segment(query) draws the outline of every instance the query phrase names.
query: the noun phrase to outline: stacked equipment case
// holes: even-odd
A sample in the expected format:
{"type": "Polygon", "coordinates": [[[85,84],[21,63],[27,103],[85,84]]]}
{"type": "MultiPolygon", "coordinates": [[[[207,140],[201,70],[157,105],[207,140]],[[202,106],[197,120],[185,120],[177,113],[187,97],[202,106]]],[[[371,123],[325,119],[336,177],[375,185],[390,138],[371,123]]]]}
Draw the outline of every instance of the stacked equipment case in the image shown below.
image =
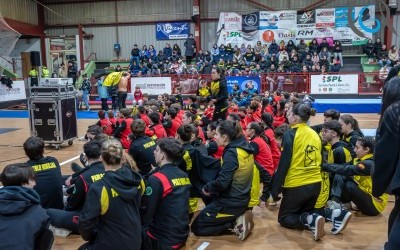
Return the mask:
{"type": "Polygon", "coordinates": [[[38,87],[32,87],[30,90],[30,97],[28,100],[28,106],[30,121],[30,126],[31,136],[41,137],[45,143],[55,147],[58,150],[61,144],[67,141],[69,145],[73,145],[73,139],[77,138],[77,131],[76,92],[73,86],[67,85],[43,85],[38,87]]]}

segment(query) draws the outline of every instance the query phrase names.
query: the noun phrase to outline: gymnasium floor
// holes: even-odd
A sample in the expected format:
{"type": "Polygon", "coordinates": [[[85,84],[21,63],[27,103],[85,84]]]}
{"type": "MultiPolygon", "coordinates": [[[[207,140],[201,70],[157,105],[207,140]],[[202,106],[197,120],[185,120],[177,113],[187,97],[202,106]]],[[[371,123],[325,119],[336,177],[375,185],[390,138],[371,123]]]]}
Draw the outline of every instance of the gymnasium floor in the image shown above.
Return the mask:
{"type": "MultiPolygon", "coordinates": [[[[231,235],[215,237],[196,237],[191,235],[187,243],[186,249],[225,249],[229,250],[238,249],[283,249],[287,250],[304,249],[312,249],[316,250],[323,249],[381,249],[386,239],[387,225],[387,220],[390,212],[393,206],[393,199],[391,196],[388,206],[382,215],[375,217],[366,217],[356,212],[344,233],[336,236],[329,234],[332,225],[328,222],[325,227],[326,236],[320,241],[316,242],[312,240],[310,231],[302,231],[288,230],[279,226],[277,222],[277,217],[278,211],[266,208],[262,209],[257,207],[253,210],[254,214],[255,228],[249,238],[243,242],[238,240],[235,236],[231,235]]],[[[8,164],[18,162],[23,162],[28,159],[24,156],[22,145],[25,139],[30,136],[29,131],[29,123],[27,118],[5,118],[0,113],[0,171],[8,164]]],[[[62,165],[62,170],[63,174],[70,174],[69,162],[81,153],[84,142],[76,140],[72,146],[65,145],[59,150],[49,147],[46,148],[45,154],[56,157],[62,165]]],[[[81,236],[73,235],[65,238],[57,237],[52,248],[58,250],[77,249],[83,242],[80,237],[81,236]]],[[[380,115],[372,114],[357,114],[353,116],[359,121],[361,128],[366,129],[376,129],[380,115]]],[[[83,135],[88,125],[94,124],[97,121],[93,119],[79,119],[78,124],[79,135],[83,135]]],[[[323,116],[319,114],[311,120],[311,124],[318,124],[323,122],[323,116]]]]}

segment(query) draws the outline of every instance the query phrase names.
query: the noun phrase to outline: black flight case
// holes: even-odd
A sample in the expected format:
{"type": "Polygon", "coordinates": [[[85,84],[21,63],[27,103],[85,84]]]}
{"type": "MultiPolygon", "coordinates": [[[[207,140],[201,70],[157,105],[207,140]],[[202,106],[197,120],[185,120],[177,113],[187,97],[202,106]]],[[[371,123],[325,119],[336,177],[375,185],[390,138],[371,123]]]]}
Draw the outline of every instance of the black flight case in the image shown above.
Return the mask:
{"type": "Polygon", "coordinates": [[[70,145],[72,145],[75,138],[77,138],[77,127],[76,92],[73,86],[63,85],[64,86],[44,86],[34,87],[30,88],[31,94],[28,100],[28,106],[30,121],[30,126],[31,136],[41,137],[45,143],[55,147],[58,151],[62,143],[66,142],[70,145]]]}

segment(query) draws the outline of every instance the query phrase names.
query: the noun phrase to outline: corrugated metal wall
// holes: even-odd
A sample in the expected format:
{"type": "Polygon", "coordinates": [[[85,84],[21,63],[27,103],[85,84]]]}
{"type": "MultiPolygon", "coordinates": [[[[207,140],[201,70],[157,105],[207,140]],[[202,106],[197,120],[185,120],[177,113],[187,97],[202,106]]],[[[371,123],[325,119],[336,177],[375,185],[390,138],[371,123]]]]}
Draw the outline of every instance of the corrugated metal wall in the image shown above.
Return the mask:
{"type": "MultiPolygon", "coordinates": [[[[117,2],[118,22],[149,21],[179,19],[190,19],[192,11],[192,1],[186,0],[166,0],[160,1],[150,0],[135,0],[131,1],[125,1],[117,2]]],[[[46,21],[47,25],[68,24],[75,24],[79,23],[83,24],[96,23],[113,23],[116,21],[115,14],[115,2],[99,2],[97,3],[85,3],[58,5],[48,5],[53,11],[60,14],[66,18],[63,18],[50,11],[45,11],[46,21]]]]}
{"type": "MultiPolygon", "coordinates": [[[[168,20],[190,19],[192,12],[192,0],[154,0],[150,1],[146,0],[132,0],[128,1],[117,2],[118,10],[118,22],[125,22],[168,20]]],[[[49,5],[48,7],[65,17],[64,18],[56,15],[48,11],[45,11],[47,25],[65,24],[115,23],[115,3],[111,2],[100,2],[98,3],[88,3],[57,5],[49,5]]],[[[122,26],[118,27],[119,33],[119,42],[121,45],[121,57],[128,58],[133,44],[137,43],[140,47],[145,44],[148,45],[153,44],[157,50],[162,49],[165,45],[166,41],[156,41],[155,36],[154,23],[149,25],[131,26],[122,26]]],[[[85,57],[94,51],[97,55],[98,59],[106,59],[115,58],[116,55],[113,50],[113,44],[117,42],[116,35],[116,27],[86,27],[85,32],[94,35],[93,40],[85,40],[85,57]]],[[[218,18],[220,12],[225,12],[250,13],[255,11],[262,10],[262,8],[244,0],[201,0],[201,14],[202,18],[218,18]]],[[[257,0],[262,4],[266,5],[278,10],[287,9],[300,9],[310,5],[316,2],[316,0],[302,0],[298,1],[290,0],[257,0]]],[[[201,25],[201,38],[202,42],[201,47],[205,50],[209,50],[217,40],[216,33],[217,21],[204,21],[201,25]]],[[[367,4],[376,4],[377,0],[336,0],[334,1],[329,1],[324,5],[318,6],[318,8],[331,7],[346,6],[351,2],[355,6],[361,6],[367,4]]],[[[47,30],[47,36],[70,35],[74,35],[78,33],[76,28],[71,29],[51,29],[47,30]]],[[[361,48],[357,45],[352,47],[345,47],[345,53],[350,54],[356,54],[361,52],[361,48]]],[[[384,29],[379,33],[374,36],[384,38],[384,29]]],[[[394,23],[395,27],[400,27],[400,20],[394,23]]],[[[181,48],[184,41],[176,41],[181,48]]],[[[380,19],[378,13],[376,18],[380,19]]],[[[194,30],[193,23],[192,30],[194,30]]]]}
{"type": "Polygon", "coordinates": [[[2,16],[14,20],[32,24],[36,25],[38,24],[37,5],[34,1],[30,0],[1,0],[0,3],[0,12],[2,16]]]}
{"type": "MultiPolygon", "coordinates": [[[[184,40],[155,41],[155,25],[143,25],[141,26],[122,26],[118,27],[119,37],[119,41],[121,48],[120,57],[125,58],[130,58],[130,53],[133,46],[136,43],[140,49],[144,45],[148,46],[152,44],[157,51],[162,50],[167,42],[171,44],[177,43],[183,51],[183,46],[184,40]]],[[[116,32],[117,27],[89,27],[84,29],[87,34],[94,34],[93,40],[85,40],[85,56],[91,55],[89,54],[93,52],[97,53],[97,59],[105,59],[116,58],[116,54],[113,50],[113,45],[117,43],[116,32]]],[[[190,30],[194,30],[193,25],[190,30]]]]}

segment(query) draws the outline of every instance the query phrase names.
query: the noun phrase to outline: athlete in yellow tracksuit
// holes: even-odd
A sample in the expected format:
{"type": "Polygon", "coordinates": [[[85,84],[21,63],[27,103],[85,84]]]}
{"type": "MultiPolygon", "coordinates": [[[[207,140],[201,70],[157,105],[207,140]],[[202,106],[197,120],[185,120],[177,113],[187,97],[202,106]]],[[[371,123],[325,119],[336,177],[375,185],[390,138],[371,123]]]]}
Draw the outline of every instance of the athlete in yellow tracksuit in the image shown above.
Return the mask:
{"type": "Polygon", "coordinates": [[[338,202],[343,202],[343,203],[352,201],[363,214],[370,216],[375,216],[380,214],[385,208],[387,204],[388,195],[384,194],[378,198],[374,198],[372,195],[372,186],[371,171],[374,167],[373,153],[375,143],[373,138],[367,137],[360,137],[357,141],[354,151],[357,155],[357,159],[354,159],[353,165],[347,164],[323,164],[322,170],[327,172],[336,174],[335,177],[334,184],[331,191],[333,201],[338,202]]]}

